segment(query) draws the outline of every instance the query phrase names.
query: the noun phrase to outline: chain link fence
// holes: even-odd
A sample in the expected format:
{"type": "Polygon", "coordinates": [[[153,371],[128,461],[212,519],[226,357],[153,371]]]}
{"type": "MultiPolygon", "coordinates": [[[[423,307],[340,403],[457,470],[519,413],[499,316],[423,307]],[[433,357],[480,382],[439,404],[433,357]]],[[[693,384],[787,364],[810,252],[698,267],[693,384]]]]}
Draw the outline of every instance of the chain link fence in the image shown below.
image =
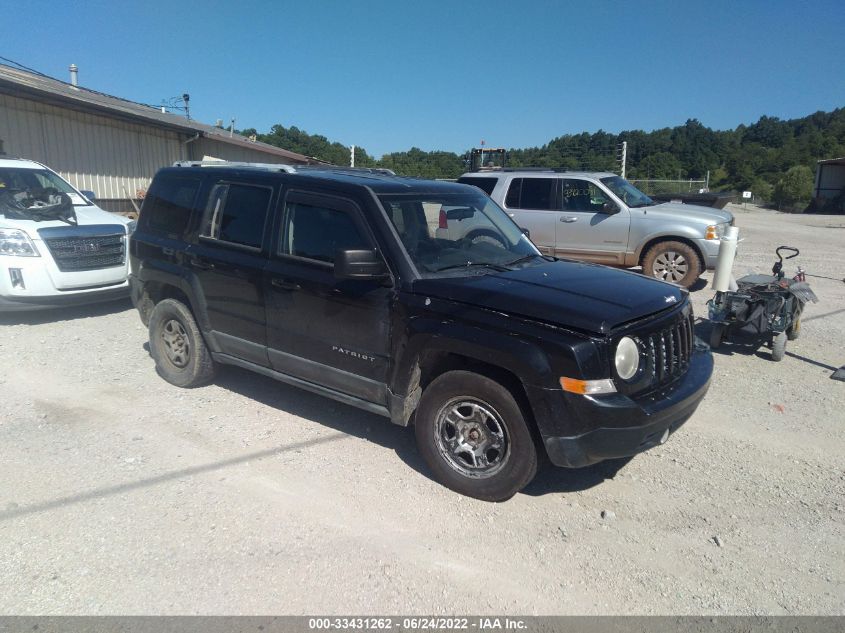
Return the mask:
{"type": "Polygon", "coordinates": [[[708,184],[706,180],[692,180],[694,179],[680,180],[650,179],[634,179],[629,181],[639,189],[648,195],[655,195],[679,193],[702,193],[708,191],[708,184]]]}

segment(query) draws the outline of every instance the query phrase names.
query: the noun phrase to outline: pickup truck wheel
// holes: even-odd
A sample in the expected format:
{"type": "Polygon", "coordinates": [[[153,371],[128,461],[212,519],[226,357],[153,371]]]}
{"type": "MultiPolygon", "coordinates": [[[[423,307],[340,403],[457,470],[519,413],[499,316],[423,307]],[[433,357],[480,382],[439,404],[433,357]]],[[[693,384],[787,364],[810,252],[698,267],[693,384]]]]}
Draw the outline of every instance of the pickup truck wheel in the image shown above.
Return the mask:
{"type": "Polygon", "coordinates": [[[439,376],[424,390],[415,418],[415,433],[420,452],[440,483],[459,493],[487,501],[506,501],[532,480],[537,471],[538,457],[535,443],[520,407],[507,388],[487,377],[469,371],[452,371],[439,376]]]}
{"type": "Polygon", "coordinates": [[[155,362],[157,372],[167,381],[174,385],[187,388],[199,386],[210,382],[214,376],[214,363],[193,317],[189,309],[181,302],[171,299],[166,299],[157,303],[150,316],[149,325],[150,353],[155,362]]]}
{"type": "Polygon", "coordinates": [[[687,244],[675,241],[664,241],[656,244],[647,251],[642,262],[643,272],[658,279],[678,284],[685,287],[691,286],[699,277],[702,271],[701,262],[695,250],[687,244]]]}

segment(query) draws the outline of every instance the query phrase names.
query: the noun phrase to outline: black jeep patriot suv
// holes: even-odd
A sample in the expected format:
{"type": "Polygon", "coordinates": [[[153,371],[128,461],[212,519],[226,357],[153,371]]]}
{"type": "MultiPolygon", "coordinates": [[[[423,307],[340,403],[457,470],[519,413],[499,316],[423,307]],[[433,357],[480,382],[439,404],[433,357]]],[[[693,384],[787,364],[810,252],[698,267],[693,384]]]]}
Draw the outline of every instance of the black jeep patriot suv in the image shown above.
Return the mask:
{"type": "Polygon", "coordinates": [[[685,290],[638,274],[543,256],[499,206],[474,187],[346,169],[273,170],[256,166],[188,167],[163,168],[153,180],[130,245],[132,299],[149,331],[151,354],[162,377],[176,386],[191,387],[212,381],[217,363],[238,366],[387,417],[396,425],[414,425],[420,452],[438,481],[460,493],[495,502],[508,499],[533,479],[542,452],[557,466],[580,467],[605,459],[633,455],[662,442],[692,415],[708,388],[713,363],[708,349],[694,337],[692,309],[685,290]],[[448,223],[470,220],[488,239],[446,239],[448,223]]]}

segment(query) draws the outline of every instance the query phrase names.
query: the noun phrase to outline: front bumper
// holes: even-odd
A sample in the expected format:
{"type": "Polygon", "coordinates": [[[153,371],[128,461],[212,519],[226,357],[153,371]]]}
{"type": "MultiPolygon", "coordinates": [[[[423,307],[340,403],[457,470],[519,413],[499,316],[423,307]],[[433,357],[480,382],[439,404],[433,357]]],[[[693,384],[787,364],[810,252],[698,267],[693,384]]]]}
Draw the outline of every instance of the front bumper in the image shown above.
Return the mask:
{"type": "Polygon", "coordinates": [[[587,466],[604,460],[632,456],[665,442],[667,438],[690,418],[708,390],[713,367],[712,355],[705,346],[699,346],[691,357],[689,369],[686,374],[667,389],[652,396],[645,402],[638,402],[620,394],[605,396],[577,396],[580,400],[580,410],[602,426],[577,435],[544,437],[544,442],[551,462],[557,466],[577,468],[587,466]]]}
{"type": "Polygon", "coordinates": [[[720,240],[697,239],[695,241],[704,260],[704,265],[707,270],[711,270],[715,269],[718,259],[718,255],[720,244],[720,240]]]}
{"type": "Polygon", "coordinates": [[[100,303],[124,299],[129,296],[129,285],[125,282],[118,285],[105,288],[92,289],[88,291],[41,296],[26,296],[22,295],[10,296],[0,296],[0,312],[15,312],[51,309],[100,303]]]}

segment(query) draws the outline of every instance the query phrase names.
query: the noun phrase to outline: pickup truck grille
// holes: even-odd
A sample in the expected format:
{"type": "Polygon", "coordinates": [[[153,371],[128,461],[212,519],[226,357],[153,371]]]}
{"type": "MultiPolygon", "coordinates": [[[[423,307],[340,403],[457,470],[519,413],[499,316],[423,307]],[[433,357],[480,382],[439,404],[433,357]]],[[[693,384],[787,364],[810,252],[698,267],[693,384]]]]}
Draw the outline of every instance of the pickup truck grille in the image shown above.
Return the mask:
{"type": "Polygon", "coordinates": [[[54,259],[59,270],[65,272],[92,270],[120,266],[124,265],[125,260],[124,233],[109,235],[61,237],[45,238],[44,240],[54,259]]]}

